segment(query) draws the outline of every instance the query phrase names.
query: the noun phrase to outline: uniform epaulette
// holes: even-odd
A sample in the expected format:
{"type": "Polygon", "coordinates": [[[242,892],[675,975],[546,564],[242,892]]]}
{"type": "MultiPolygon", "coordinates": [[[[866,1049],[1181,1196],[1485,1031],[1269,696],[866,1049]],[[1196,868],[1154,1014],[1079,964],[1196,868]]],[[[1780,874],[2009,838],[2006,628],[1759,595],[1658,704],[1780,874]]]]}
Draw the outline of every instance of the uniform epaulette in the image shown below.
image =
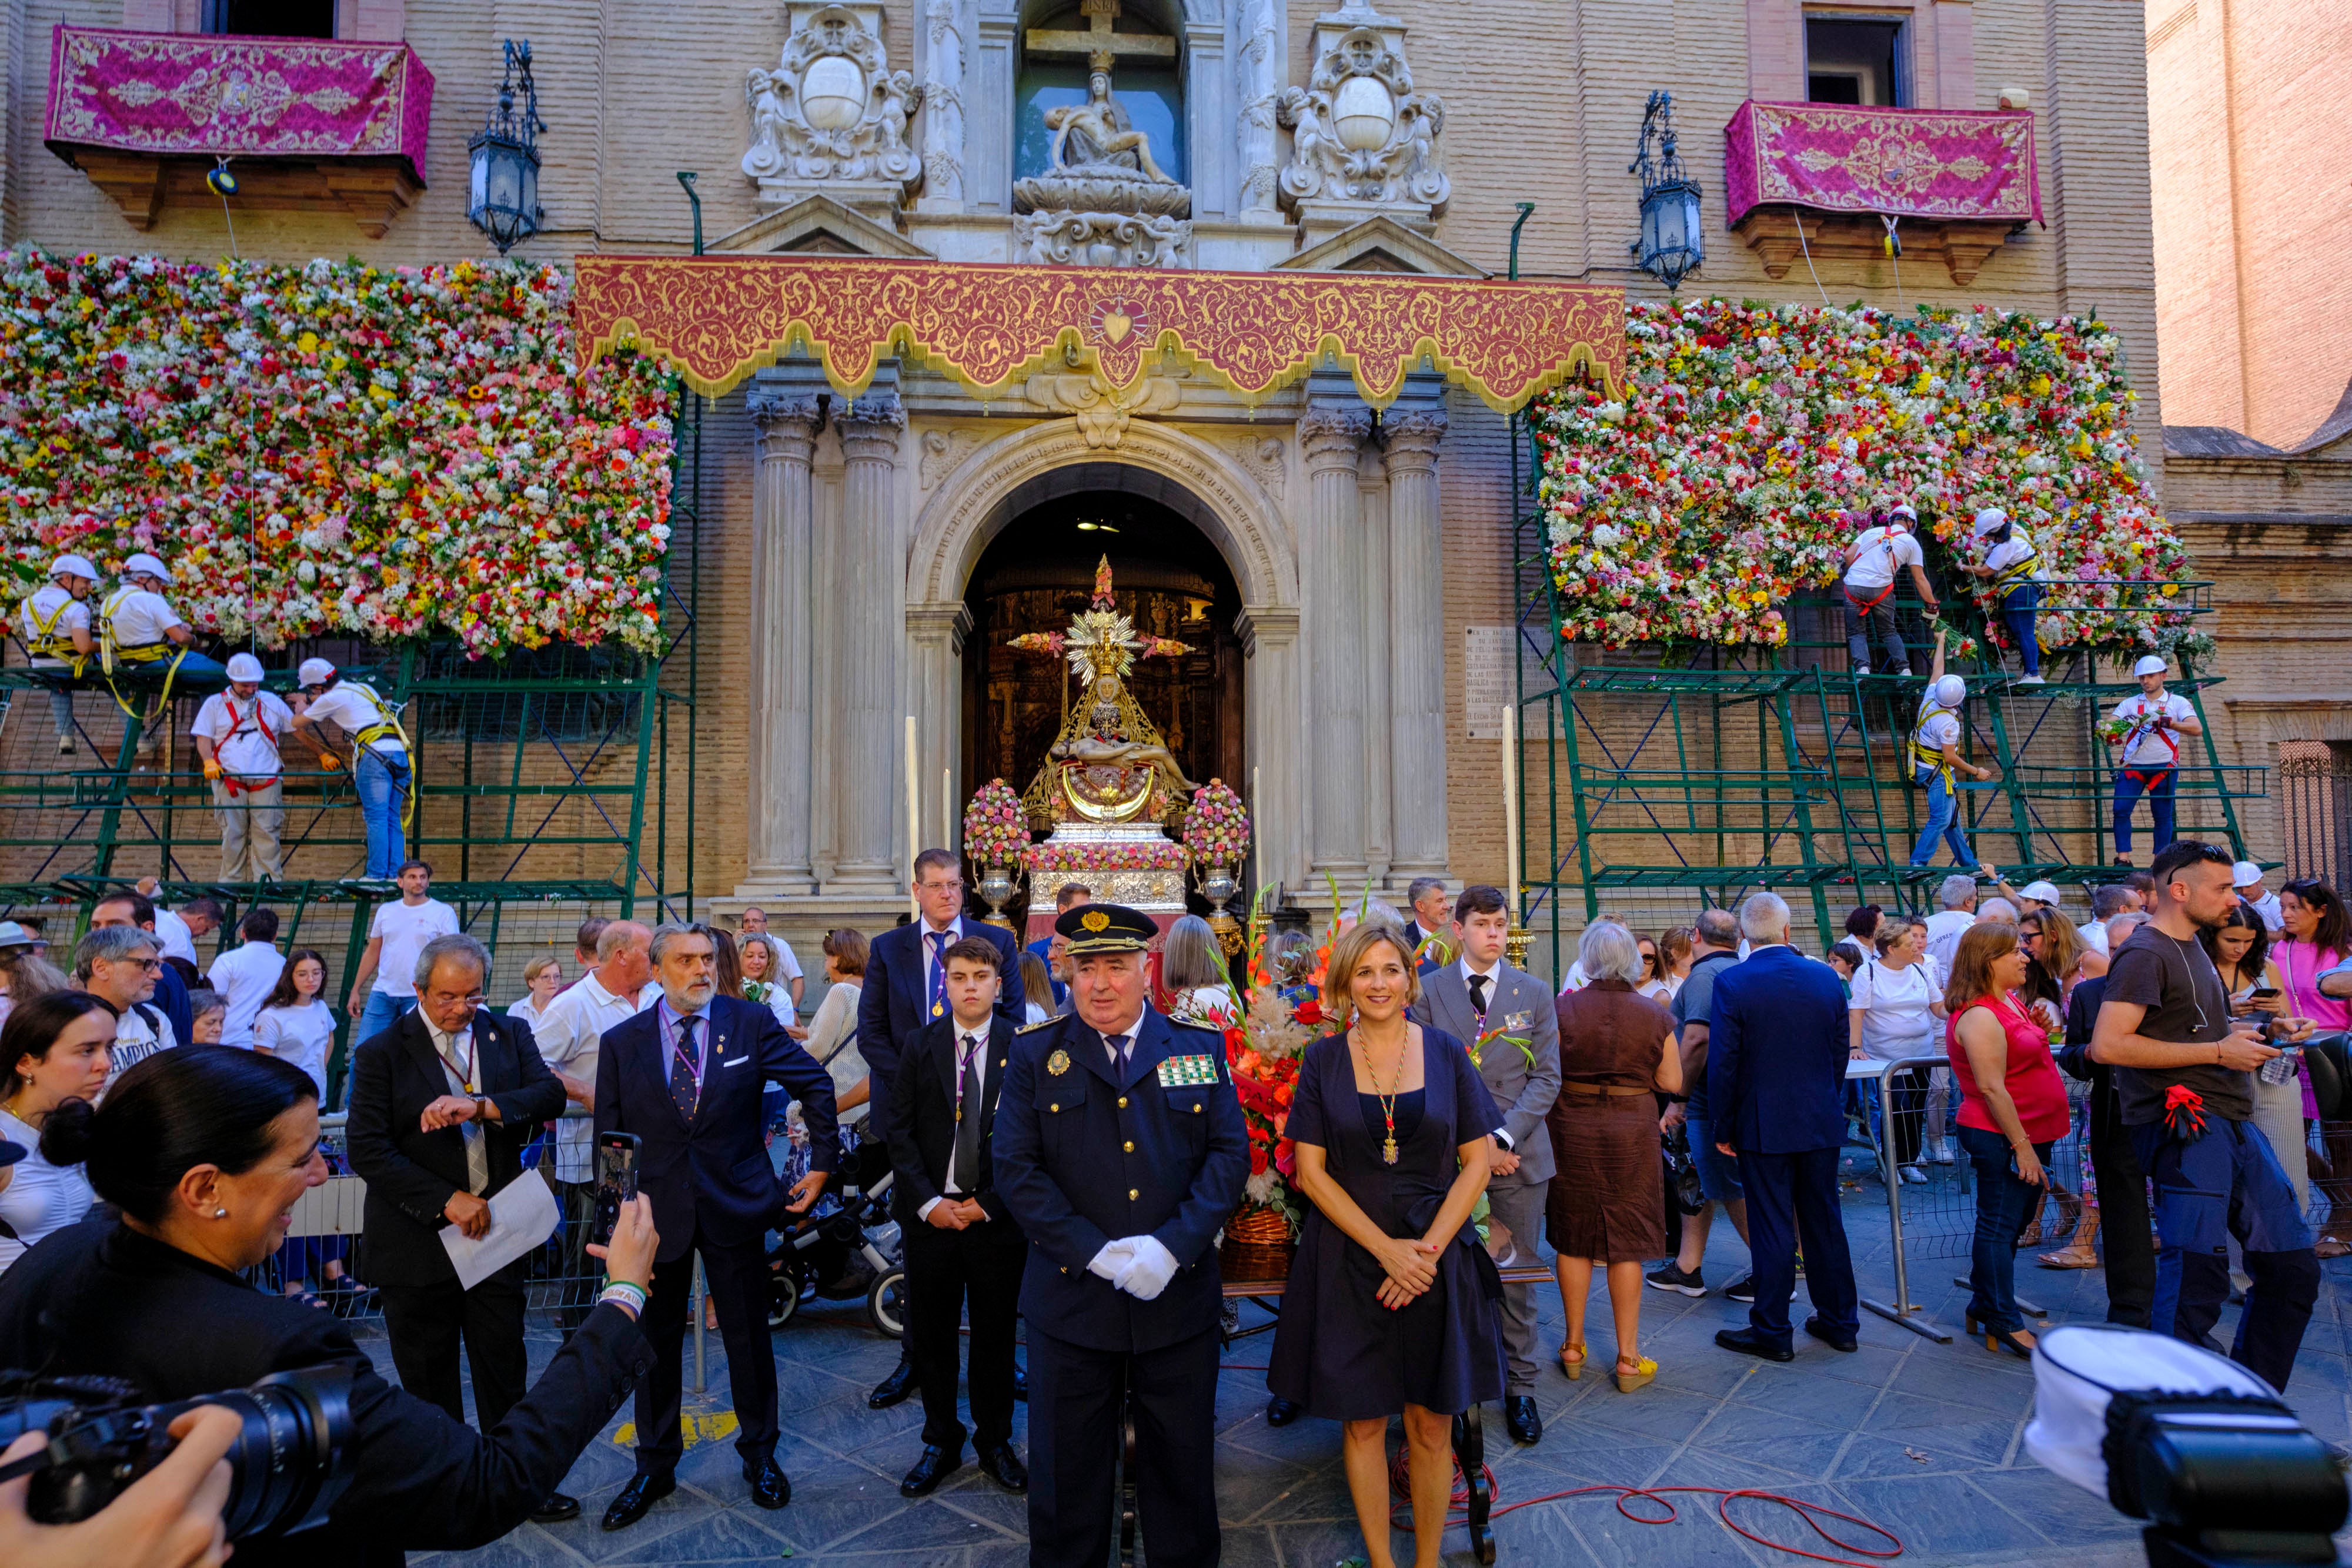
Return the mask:
{"type": "Polygon", "coordinates": [[[1017,1036],[1049,1028],[1063,1020],[1057,1016],[1033,1024],[1029,1024],[1017,1029],[1015,1032],[1017,1036]]]}

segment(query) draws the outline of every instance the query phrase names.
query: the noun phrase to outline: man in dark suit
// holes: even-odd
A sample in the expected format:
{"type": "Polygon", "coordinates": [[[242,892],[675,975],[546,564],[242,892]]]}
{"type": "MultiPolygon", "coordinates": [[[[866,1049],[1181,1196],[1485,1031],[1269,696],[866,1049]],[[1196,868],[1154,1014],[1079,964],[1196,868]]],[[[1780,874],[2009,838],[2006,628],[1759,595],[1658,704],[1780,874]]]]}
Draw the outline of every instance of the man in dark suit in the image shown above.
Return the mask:
{"type": "Polygon", "coordinates": [[[1031,1562],[1034,1568],[1098,1568],[1109,1552],[1121,1394],[1131,1406],[1138,1442],[1133,1475],[1147,1554],[1155,1568],[1206,1568],[1218,1561],[1220,1541],[1213,1471],[1214,1401],[1223,1301],[1213,1239],[1240,1199],[1248,1167],[1246,1131],[1218,1034],[1173,1025],[1149,1008],[1144,951],[1157,931],[1150,918],[1124,906],[1098,903],[1072,910],[1056,921],[1076,964],[1076,1013],[1015,1034],[999,1105],[992,1172],[1012,1214],[1031,1239],[1019,1303],[1028,1325],[1031,1562]]]}
{"type": "Polygon", "coordinates": [[[1405,936],[1416,955],[1433,936],[1440,939],[1439,947],[1425,955],[1423,962],[1440,968],[1458,954],[1458,947],[1448,938],[1450,912],[1443,878],[1426,876],[1413,879],[1408,885],[1407,901],[1412,915],[1404,927],[1405,936]]]}
{"type": "MultiPolygon", "coordinates": [[[[2107,984],[2103,975],[2079,980],[2070,998],[2060,1064],[2070,1075],[2091,1082],[2087,1123],[2105,1249],[2107,1322],[2142,1329],[2150,1328],[2156,1284],[2156,1262],[2144,1174],[2122,1115],[2110,1066],[2090,1061],[2088,1050],[2107,984]]],[[[2137,912],[2117,914],[2104,925],[2112,954],[2148,918],[2137,912]]]]}
{"type": "Polygon", "coordinates": [[[1844,1066],[1849,1055],[1848,1005],[1835,970],[1787,946],[1790,915],[1786,903],[1770,893],[1758,893],[1741,905],[1739,925],[1752,950],[1746,961],[1724,968],[1716,980],[1708,1035],[1709,1128],[1722,1155],[1737,1155],[1747,1203],[1755,1293],[1748,1329],[1718,1331],[1715,1341],[1725,1348],[1782,1363],[1794,1359],[1789,1312],[1801,1239],[1814,1312],[1803,1324],[1807,1333],[1843,1352],[1856,1349],[1858,1295],[1839,1206],[1836,1170],[1844,1131],[1844,1066]]]}
{"type": "MultiPolygon", "coordinates": [[[[950,945],[968,936],[982,936],[999,950],[1002,985],[995,1009],[1017,1025],[1025,1017],[1016,945],[1011,932],[964,916],[965,884],[959,858],[950,850],[931,847],[915,857],[912,890],[920,911],[919,918],[873,938],[859,1002],[857,1036],[860,1051],[871,1072],[869,1124],[877,1134],[887,1135],[890,1098],[901,1061],[923,1029],[949,1016],[942,955],[950,945]]],[[[899,1365],[868,1396],[869,1406],[881,1409],[900,1403],[915,1390],[917,1377],[909,1344],[902,1338],[899,1365]]]]}
{"type": "MultiPolygon", "coordinates": [[[[367,1181],[362,1243],[382,1301],[392,1357],[403,1385],[463,1421],[458,1353],[461,1335],[472,1375],[478,1425],[488,1434],[522,1396],[529,1382],[523,1333],[525,1260],[519,1259],[468,1290],[461,1287],[439,1233],[452,1224],[470,1238],[490,1228],[489,1198],[520,1177],[520,1151],[565,1104],[564,1089],[547,1069],[525,1023],[479,1009],[488,959],[481,943],[461,934],[435,937],[421,949],[414,976],[419,1005],[354,1051],[346,1152],[353,1172],[367,1181]]],[[[577,1500],[554,1492],[531,1517],[544,1522],[577,1517],[577,1500]]]]}
{"type": "MultiPolygon", "coordinates": [[[[1055,935],[1050,932],[1026,945],[1024,951],[1035,955],[1047,966],[1054,994],[1050,1001],[1045,998],[1034,998],[1055,1014],[1068,1011],[1068,987],[1062,976],[1054,951],[1055,935]]],[[[1073,882],[1064,883],[1055,891],[1055,908],[1056,919],[1070,909],[1092,901],[1091,888],[1086,884],[1073,882]]]]}
{"type": "Polygon", "coordinates": [[[713,939],[701,925],[664,925],[654,934],[649,951],[661,998],[602,1036],[593,1103],[597,1134],[625,1132],[639,1138],[638,1190],[650,1197],[661,1243],[644,1325],[656,1359],[636,1394],[636,1473],[610,1504],[601,1522],[607,1531],[628,1527],[674,1489],[680,1453],[681,1359],[695,1255],[698,1253],[727,1354],[742,1471],[757,1505],[776,1510],[789,1503],[791,1485],[773,1457],[779,1435],[775,1363],[768,1331],[765,1232],[810,1208],[837,1160],[835,1103],[830,1076],[787,1033],[769,1009],[717,994],[713,939]],[[766,1082],[775,1082],[801,1104],[812,1150],[811,1173],[787,1190],[765,1146],[761,1099],[766,1082]]]}
{"type": "Polygon", "coordinates": [[[1027,1472],[1011,1441],[1018,1293],[1027,1239],[993,1186],[991,1154],[997,1100],[1013,1035],[1012,1023],[992,1010],[999,986],[997,947],[975,936],[950,946],[945,965],[950,1017],[923,1029],[903,1058],[889,1102],[894,1212],[902,1228],[908,1290],[906,1332],[924,1400],[923,1451],[900,1488],[909,1497],[927,1495],[960,1466],[965,1432],[956,1415],[961,1327],[969,1300],[971,1339],[969,1384],[975,1450],[982,1471],[1015,1494],[1027,1490],[1027,1472]]]}

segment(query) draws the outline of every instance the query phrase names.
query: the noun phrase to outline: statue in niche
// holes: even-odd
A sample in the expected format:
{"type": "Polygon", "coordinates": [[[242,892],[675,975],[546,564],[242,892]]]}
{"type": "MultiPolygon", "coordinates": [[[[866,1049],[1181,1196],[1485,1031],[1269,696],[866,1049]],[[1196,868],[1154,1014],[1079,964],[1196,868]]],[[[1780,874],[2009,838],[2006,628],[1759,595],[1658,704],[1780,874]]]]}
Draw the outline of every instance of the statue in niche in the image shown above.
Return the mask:
{"type": "Polygon", "coordinates": [[[1176,183],[1154,161],[1146,133],[1134,130],[1128,113],[1112,96],[1109,73],[1098,69],[1090,73],[1087,103],[1051,110],[1045,115],[1045,124],[1055,133],[1048,155],[1051,165],[1057,172],[1086,173],[1105,171],[1139,172],[1158,184],[1176,183]]]}

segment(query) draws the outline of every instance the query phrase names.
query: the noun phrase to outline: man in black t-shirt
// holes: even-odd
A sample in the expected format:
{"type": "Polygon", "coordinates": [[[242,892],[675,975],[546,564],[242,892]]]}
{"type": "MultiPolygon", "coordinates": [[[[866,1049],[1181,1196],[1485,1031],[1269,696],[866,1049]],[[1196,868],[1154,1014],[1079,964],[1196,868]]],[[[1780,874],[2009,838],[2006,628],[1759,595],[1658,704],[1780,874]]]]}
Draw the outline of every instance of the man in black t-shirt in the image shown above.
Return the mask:
{"type": "MultiPolygon", "coordinates": [[[[2236,904],[2231,856],[2206,843],[2179,840],[2156,858],[2152,918],[2114,954],[2090,1049],[2092,1059],[2112,1067],[2123,1120],[2156,1195],[2159,1237],[2152,1327],[2192,1343],[2207,1343],[2229,1290],[2227,1238],[2238,1237],[2251,1280],[2231,1357],[2284,1390],[2322,1279],[2310,1234],[2277,1156],[2252,1118],[2254,1070],[2280,1053],[2255,1023],[2233,1024],[2225,988],[2200,938],[2200,931],[2220,926],[2236,904]]],[[[2310,1034],[2308,1020],[2278,1020],[2290,1041],[2310,1034]]]]}

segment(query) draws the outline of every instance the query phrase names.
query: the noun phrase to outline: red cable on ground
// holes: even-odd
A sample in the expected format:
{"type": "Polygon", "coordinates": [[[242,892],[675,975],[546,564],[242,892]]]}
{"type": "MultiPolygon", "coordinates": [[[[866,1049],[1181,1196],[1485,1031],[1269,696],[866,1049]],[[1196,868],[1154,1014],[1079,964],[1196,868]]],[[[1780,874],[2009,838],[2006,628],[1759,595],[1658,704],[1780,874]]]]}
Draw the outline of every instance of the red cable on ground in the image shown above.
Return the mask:
{"type": "MultiPolygon", "coordinates": [[[[1803,1559],[1851,1568],[1876,1568],[1876,1564],[1902,1554],[1905,1545],[1896,1534],[1865,1520],[1819,1505],[1759,1490],[1684,1486],[1640,1487],[1628,1484],[1598,1484],[1560,1490],[1492,1508],[1490,1521],[1520,1509],[1592,1493],[1615,1494],[1617,1511],[1631,1521],[1659,1525],[1673,1523],[1679,1513],[1664,1494],[1678,1492],[1717,1496],[1719,1520],[1741,1538],[1803,1559]],[[1777,1504],[1793,1511],[1826,1543],[1854,1557],[1835,1556],[1775,1542],[1752,1531],[1732,1519],[1727,1509],[1731,1500],[1751,1498],[1777,1504]],[[1880,1550],[1843,1540],[1823,1527],[1822,1516],[1858,1526],[1891,1542],[1891,1549],[1880,1550]],[[1631,1511],[1626,1504],[1635,1497],[1656,1500],[1664,1511],[1664,1518],[1648,1517],[1631,1511]]],[[[1400,1446],[1391,1460],[1390,1475],[1392,1495],[1391,1522],[1401,1529],[1408,1526],[1397,1514],[1410,1509],[1406,1448],[1400,1446]]],[[[1456,1458],[1447,1519],[1448,1525],[1467,1522],[1467,1487],[1456,1458]]],[[[1499,1493],[1491,1467],[1481,1466],[1490,1497],[1499,1502],[1499,1493]]]]}

